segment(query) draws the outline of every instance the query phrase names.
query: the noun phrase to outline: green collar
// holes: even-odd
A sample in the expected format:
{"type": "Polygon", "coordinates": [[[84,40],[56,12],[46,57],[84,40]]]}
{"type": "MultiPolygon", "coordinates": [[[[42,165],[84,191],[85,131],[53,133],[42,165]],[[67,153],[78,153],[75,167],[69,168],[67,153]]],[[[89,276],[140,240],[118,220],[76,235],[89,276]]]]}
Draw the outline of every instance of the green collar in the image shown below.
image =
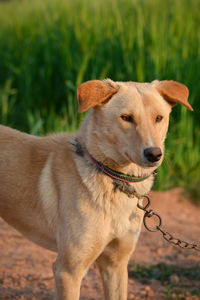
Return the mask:
{"type": "Polygon", "coordinates": [[[153,174],[155,174],[155,171],[152,173],[148,175],[138,176],[140,177],[131,176],[127,174],[122,173],[117,171],[115,171],[106,166],[102,163],[98,161],[90,154],[90,156],[93,162],[94,162],[98,169],[99,169],[104,173],[112,178],[125,182],[140,182],[146,179],[152,175],[153,174]]]}

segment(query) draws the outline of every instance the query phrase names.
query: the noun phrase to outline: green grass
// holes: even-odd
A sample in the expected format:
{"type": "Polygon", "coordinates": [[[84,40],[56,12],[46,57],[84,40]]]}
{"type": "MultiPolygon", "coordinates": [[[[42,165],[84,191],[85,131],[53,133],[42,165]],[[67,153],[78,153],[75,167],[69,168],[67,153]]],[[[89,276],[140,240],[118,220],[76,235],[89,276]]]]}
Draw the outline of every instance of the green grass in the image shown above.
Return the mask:
{"type": "Polygon", "coordinates": [[[129,276],[139,281],[144,284],[151,284],[152,280],[156,280],[160,282],[160,284],[165,287],[165,291],[166,299],[186,299],[189,292],[190,296],[189,300],[190,299],[199,299],[200,295],[199,281],[200,279],[199,265],[191,267],[183,266],[183,267],[175,265],[171,265],[163,263],[158,263],[160,264],[150,266],[144,265],[135,264],[131,264],[129,268],[129,276]]]}
{"type": "Polygon", "coordinates": [[[193,113],[180,106],[175,108],[172,114],[170,129],[166,145],[166,158],[155,185],[155,189],[167,189],[178,185],[184,187],[190,186],[193,195],[199,199],[200,165],[199,145],[200,135],[199,109],[200,79],[200,0],[106,0],[68,0],[13,0],[0,3],[0,122],[34,134],[44,134],[48,132],[65,130],[74,131],[79,126],[82,116],[77,114],[76,87],[85,80],[109,77],[115,80],[151,81],[155,79],[171,79],[179,81],[187,85],[190,90],[190,101],[195,109],[193,113]]]}
{"type": "MultiPolygon", "coordinates": [[[[186,280],[197,281],[197,283],[200,279],[199,265],[198,265],[194,267],[189,267],[183,266],[183,267],[175,265],[171,265],[163,263],[159,263],[159,264],[151,266],[134,264],[130,265],[129,274],[132,277],[141,280],[148,280],[155,279],[161,281],[162,284],[167,284],[171,283],[171,276],[174,275],[178,276],[180,282],[181,278],[188,279],[186,280]]],[[[200,293],[200,288],[199,291],[200,293]]]]}

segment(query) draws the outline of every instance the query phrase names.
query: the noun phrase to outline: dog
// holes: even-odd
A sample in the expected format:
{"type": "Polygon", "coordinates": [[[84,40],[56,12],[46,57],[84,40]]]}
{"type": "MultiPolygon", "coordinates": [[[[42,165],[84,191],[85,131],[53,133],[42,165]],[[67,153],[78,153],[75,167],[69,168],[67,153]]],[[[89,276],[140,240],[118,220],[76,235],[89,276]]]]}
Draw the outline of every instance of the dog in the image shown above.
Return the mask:
{"type": "Polygon", "coordinates": [[[77,133],[73,134],[62,133],[43,137],[32,136],[4,126],[0,126],[0,215],[6,222],[14,227],[34,243],[58,253],[57,258],[53,265],[53,270],[55,281],[55,300],[79,300],[81,280],[92,263],[96,261],[101,274],[106,300],[127,300],[127,265],[138,239],[144,213],[137,207],[138,198],[134,195],[144,195],[150,191],[154,178],[154,172],[162,163],[164,155],[164,143],[168,129],[169,115],[173,106],[178,103],[182,104],[192,111],[192,108],[188,102],[188,88],[179,82],[165,80],[161,81],[156,80],[150,83],[122,82],[114,82],[110,78],[102,81],[98,80],[87,81],[79,86],[77,92],[80,113],[90,110],[77,133]]]}

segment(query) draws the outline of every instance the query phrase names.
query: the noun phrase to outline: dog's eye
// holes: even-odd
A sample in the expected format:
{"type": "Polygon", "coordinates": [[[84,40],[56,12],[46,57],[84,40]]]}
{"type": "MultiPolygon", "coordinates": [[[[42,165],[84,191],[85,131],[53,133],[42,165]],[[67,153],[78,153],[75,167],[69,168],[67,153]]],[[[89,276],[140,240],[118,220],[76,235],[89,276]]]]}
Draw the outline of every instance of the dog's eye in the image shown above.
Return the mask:
{"type": "Polygon", "coordinates": [[[161,121],[163,118],[163,116],[159,115],[157,116],[156,117],[156,122],[161,122],[161,121]]]}
{"type": "Polygon", "coordinates": [[[127,122],[134,123],[134,120],[132,115],[121,115],[121,119],[127,122]]]}

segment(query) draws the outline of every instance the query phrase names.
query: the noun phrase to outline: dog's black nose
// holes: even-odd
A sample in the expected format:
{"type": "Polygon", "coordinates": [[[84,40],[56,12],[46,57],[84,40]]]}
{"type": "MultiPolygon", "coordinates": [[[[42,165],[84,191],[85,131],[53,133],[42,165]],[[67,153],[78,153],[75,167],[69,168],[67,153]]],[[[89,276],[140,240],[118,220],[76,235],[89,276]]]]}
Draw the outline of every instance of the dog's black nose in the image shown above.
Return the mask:
{"type": "Polygon", "coordinates": [[[144,150],[144,155],[146,159],[150,162],[155,162],[160,160],[162,155],[162,152],[160,148],[158,147],[150,147],[145,149],[144,150]]]}

